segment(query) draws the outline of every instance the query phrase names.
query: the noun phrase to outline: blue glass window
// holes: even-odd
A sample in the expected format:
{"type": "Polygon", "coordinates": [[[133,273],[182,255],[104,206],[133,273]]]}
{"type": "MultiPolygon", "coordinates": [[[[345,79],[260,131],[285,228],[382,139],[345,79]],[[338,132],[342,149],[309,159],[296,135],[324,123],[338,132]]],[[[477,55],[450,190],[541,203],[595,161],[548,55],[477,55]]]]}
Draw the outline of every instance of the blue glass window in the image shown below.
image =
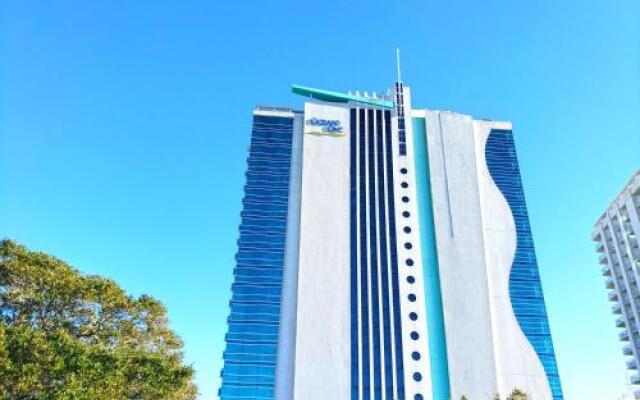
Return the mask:
{"type": "Polygon", "coordinates": [[[255,116],[247,161],[247,168],[236,261],[228,321],[228,331],[225,337],[226,345],[223,356],[224,366],[221,372],[222,384],[219,392],[221,400],[254,399],[270,400],[274,398],[274,387],[280,312],[281,292],[287,220],[291,147],[293,131],[293,118],[255,116]]]}

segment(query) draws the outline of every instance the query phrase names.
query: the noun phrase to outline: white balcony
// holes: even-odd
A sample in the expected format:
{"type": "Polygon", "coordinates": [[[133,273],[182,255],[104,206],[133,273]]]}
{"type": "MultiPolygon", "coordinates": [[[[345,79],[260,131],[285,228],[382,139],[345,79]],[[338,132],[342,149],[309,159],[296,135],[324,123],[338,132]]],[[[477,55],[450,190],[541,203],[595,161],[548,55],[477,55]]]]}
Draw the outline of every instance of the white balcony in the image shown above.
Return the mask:
{"type": "Polygon", "coordinates": [[[612,278],[610,277],[608,277],[605,281],[606,288],[611,289],[615,288],[614,287],[614,282],[612,278]]]}
{"type": "Polygon", "coordinates": [[[594,229],[591,236],[593,241],[601,241],[602,239],[602,235],[600,230],[596,230],[594,227],[594,229]]]}
{"type": "Polygon", "coordinates": [[[604,265],[601,269],[601,272],[603,276],[611,276],[611,270],[609,266],[608,265],[604,265]]]}
{"type": "Polygon", "coordinates": [[[608,260],[606,255],[605,254],[601,254],[599,257],[599,263],[604,265],[608,263],[608,260]]]}
{"type": "Polygon", "coordinates": [[[630,356],[633,355],[632,347],[631,344],[628,344],[623,347],[623,354],[626,355],[630,356]]]}
{"type": "Polygon", "coordinates": [[[608,299],[611,301],[617,301],[618,299],[618,295],[617,291],[613,290],[608,292],[608,299]]]}
{"type": "Polygon", "coordinates": [[[612,306],[612,310],[614,314],[622,314],[622,308],[620,304],[621,303],[616,303],[612,306]]]}
{"type": "Polygon", "coordinates": [[[598,253],[603,253],[605,251],[604,244],[602,241],[598,241],[596,244],[595,248],[598,253]]]}
{"type": "Polygon", "coordinates": [[[631,384],[637,385],[640,384],[640,376],[639,374],[635,374],[631,376],[629,380],[631,384]]]}
{"type": "Polygon", "coordinates": [[[625,330],[624,330],[619,333],[619,339],[622,341],[629,341],[629,333],[625,330]]]}
{"type": "Polygon", "coordinates": [[[636,370],[637,368],[636,360],[634,359],[630,359],[626,361],[626,363],[627,369],[632,370],[636,370]]]}
{"type": "Polygon", "coordinates": [[[626,322],[623,316],[621,316],[616,319],[616,327],[624,327],[626,326],[626,322]]]}

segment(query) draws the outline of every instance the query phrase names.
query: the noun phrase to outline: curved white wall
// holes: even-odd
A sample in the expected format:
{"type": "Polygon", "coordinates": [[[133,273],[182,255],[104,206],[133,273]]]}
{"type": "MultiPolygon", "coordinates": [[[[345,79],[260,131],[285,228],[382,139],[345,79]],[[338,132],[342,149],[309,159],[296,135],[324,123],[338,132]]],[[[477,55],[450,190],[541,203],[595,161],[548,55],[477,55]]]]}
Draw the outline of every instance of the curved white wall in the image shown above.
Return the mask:
{"type": "Polygon", "coordinates": [[[481,208],[485,249],[485,257],[490,304],[497,377],[500,395],[504,398],[515,388],[519,388],[527,392],[535,400],[552,400],[551,392],[544,369],[534,349],[522,331],[513,310],[509,294],[509,279],[516,248],[516,235],[515,224],[510,207],[500,190],[494,182],[489,172],[484,155],[487,139],[492,129],[511,129],[511,123],[489,121],[474,121],[473,126],[476,149],[476,165],[481,208]]]}
{"type": "Polygon", "coordinates": [[[460,399],[463,394],[470,399],[491,399],[498,391],[487,278],[478,185],[475,158],[476,151],[473,136],[473,120],[469,116],[448,112],[427,111],[425,112],[427,127],[427,138],[435,230],[437,246],[451,394],[451,399],[460,399]]]}

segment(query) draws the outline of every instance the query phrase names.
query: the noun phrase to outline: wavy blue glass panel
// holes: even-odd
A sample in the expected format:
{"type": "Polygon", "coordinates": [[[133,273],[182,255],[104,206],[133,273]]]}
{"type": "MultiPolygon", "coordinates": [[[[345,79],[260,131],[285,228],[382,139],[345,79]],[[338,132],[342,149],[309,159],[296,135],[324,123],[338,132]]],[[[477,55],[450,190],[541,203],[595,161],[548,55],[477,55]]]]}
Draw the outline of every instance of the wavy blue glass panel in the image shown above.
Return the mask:
{"type": "Polygon", "coordinates": [[[509,290],[514,313],[525,335],[535,350],[545,370],[554,400],[562,400],[563,396],[557,366],[540,280],[539,273],[520,173],[512,131],[508,130],[492,130],[487,140],[485,151],[485,157],[489,171],[494,181],[508,202],[516,225],[517,243],[509,281],[509,290]]]}
{"type": "Polygon", "coordinates": [[[273,400],[277,352],[288,204],[293,118],[255,116],[248,159],[238,246],[228,321],[228,331],[225,337],[224,366],[221,372],[222,384],[219,393],[222,400],[248,399],[273,400]]]}

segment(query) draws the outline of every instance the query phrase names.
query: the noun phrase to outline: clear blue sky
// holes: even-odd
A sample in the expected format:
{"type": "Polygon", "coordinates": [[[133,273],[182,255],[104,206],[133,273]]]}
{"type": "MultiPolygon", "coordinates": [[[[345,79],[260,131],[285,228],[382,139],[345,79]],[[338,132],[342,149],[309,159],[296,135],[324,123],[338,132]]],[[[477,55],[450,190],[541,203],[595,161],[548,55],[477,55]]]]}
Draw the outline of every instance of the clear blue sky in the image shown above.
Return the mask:
{"type": "Polygon", "coordinates": [[[215,399],[230,289],[252,108],[257,104],[300,106],[302,100],[289,93],[292,82],[335,90],[385,91],[395,78],[394,48],[402,47],[404,80],[412,86],[415,105],[513,121],[561,376],[567,400],[613,399],[625,390],[624,360],[590,234],[592,224],[640,164],[640,4],[635,0],[515,1],[511,0],[354,1],[55,1],[0,1],[0,236],[11,237],[34,249],[50,252],[88,273],[99,273],[113,278],[134,294],[149,293],[167,304],[172,325],[185,340],[187,361],[194,363],[203,399],[215,399]]]}

